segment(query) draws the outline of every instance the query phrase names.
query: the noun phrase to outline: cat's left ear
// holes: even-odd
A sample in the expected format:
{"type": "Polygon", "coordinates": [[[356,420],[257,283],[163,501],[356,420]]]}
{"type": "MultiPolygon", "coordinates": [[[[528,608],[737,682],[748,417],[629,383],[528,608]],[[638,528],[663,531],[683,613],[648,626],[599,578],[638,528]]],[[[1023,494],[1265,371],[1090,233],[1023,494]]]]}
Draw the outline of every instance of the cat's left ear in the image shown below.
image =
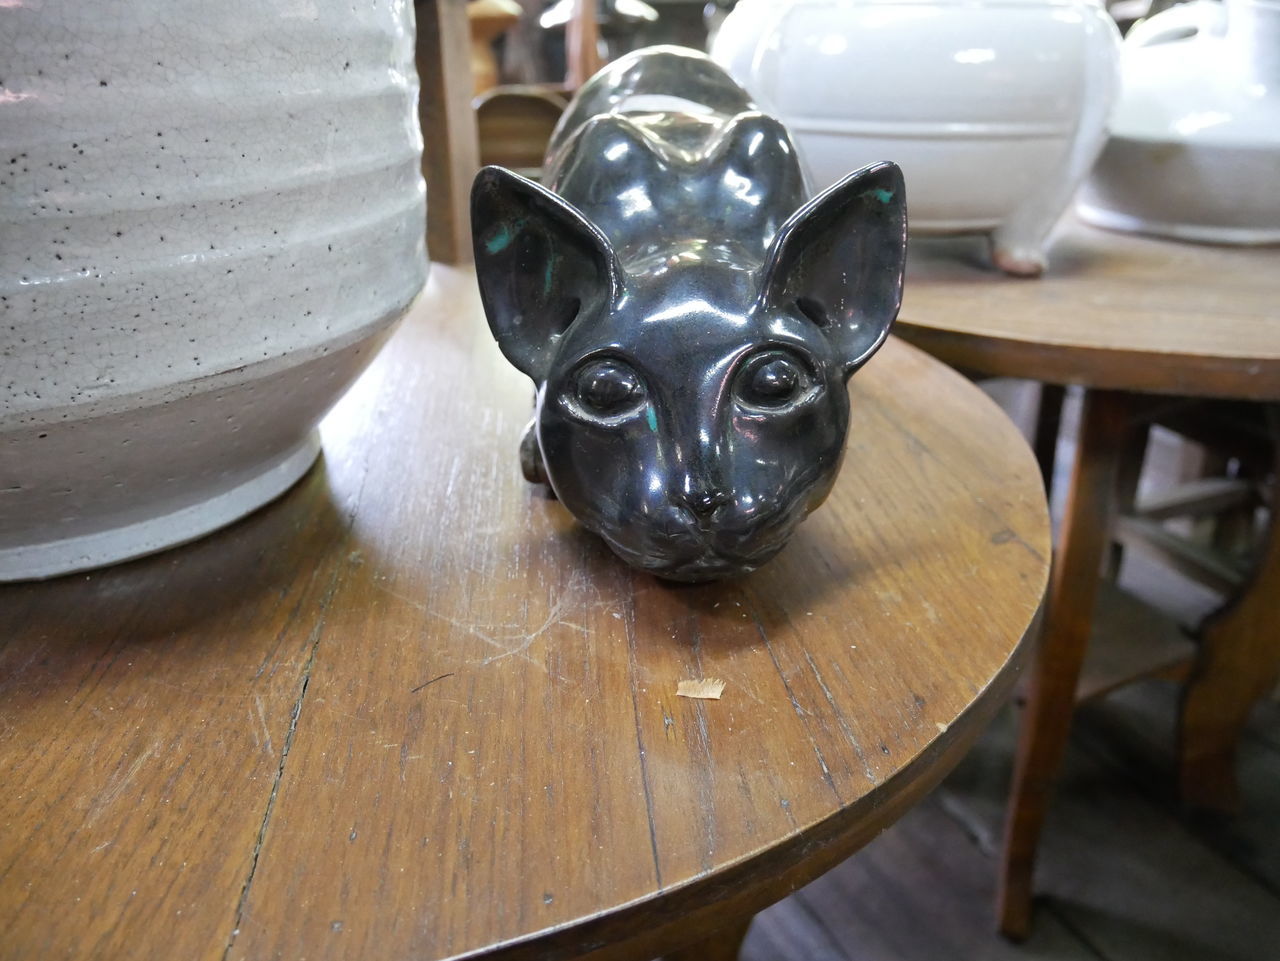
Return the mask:
{"type": "Polygon", "coordinates": [[[486,166],[475,177],[471,198],[474,254],[481,299],[493,335],[507,360],[539,384],[546,380],[557,346],[567,329],[580,315],[598,313],[617,297],[621,273],[614,251],[602,232],[575,207],[538,184],[500,167],[486,166]]]}
{"type": "Polygon", "coordinates": [[[901,306],[907,239],[905,191],[901,170],[896,164],[885,162],[863,167],[817,196],[793,215],[777,232],[763,270],[761,301],[765,307],[797,309],[822,328],[836,348],[846,378],[868,360],[883,342],[901,306]]]}

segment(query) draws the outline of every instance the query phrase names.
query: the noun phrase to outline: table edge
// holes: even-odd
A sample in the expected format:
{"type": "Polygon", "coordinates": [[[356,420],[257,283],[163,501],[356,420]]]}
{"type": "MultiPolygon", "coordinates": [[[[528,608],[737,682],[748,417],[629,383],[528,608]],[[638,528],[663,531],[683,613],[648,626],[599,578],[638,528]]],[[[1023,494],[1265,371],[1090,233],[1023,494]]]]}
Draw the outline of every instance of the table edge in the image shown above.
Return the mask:
{"type": "Polygon", "coordinates": [[[1028,664],[1043,617],[1049,572],[1046,564],[1039,602],[1009,657],[951,725],[880,786],[813,825],[709,875],[703,875],[612,910],[514,940],[441,959],[453,961],[646,961],[705,937],[780,900],[850,857],[910,810],[956,766],[1011,697],[1017,678],[1028,664]]]}
{"type": "Polygon", "coordinates": [[[892,330],[896,336],[952,366],[970,373],[1037,380],[1051,383],[1145,393],[1264,401],[1280,399],[1280,361],[1270,358],[1242,358],[1049,343],[989,332],[978,333],[938,328],[900,317],[892,330]]]}

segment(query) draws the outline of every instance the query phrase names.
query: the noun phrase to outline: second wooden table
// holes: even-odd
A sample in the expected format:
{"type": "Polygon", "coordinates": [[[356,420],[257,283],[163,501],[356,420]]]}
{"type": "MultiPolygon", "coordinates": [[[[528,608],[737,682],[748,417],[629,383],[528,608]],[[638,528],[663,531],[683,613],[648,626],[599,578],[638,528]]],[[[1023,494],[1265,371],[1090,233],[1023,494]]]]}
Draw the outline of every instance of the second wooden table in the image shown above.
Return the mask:
{"type": "MultiPolygon", "coordinates": [[[[938,357],[969,372],[1087,386],[1074,470],[1047,607],[1045,635],[1036,662],[1020,739],[1006,831],[999,912],[1004,932],[1024,936],[1030,924],[1033,863],[1037,841],[1068,733],[1077,683],[1091,631],[1120,458],[1141,393],[1280,401],[1280,255],[1273,249],[1225,249],[1112,234],[1068,223],[1051,251],[1051,270],[1038,281],[1017,280],[993,274],[977,244],[967,239],[916,244],[898,333],[938,357]]],[[[1234,799],[1233,750],[1252,702],[1274,685],[1280,662],[1280,540],[1274,524],[1250,588],[1204,627],[1182,708],[1179,777],[1183,795],[1194,802],[1228,808],[1234,799]]]]}

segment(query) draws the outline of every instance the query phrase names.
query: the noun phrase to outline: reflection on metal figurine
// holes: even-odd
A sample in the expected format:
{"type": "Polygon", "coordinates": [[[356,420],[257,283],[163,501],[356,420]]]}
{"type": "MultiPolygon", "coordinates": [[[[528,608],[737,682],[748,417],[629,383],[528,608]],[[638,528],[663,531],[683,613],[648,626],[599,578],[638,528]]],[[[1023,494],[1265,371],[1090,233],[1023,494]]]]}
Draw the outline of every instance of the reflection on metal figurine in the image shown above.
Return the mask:
{"type": "Polygon", "coordinates": [[[629,563],[668,579],[695,581],[751,572],[778,552],[801,520],[825,498],[839,470],[850,412],[845,382],[881,345],[900,306],[906,242],[904,189],[898,166],[884,162],[861,169],[809,201],[791,137],[777,120],[758,111],[741,88],[707,58],[688,49],[662,47],[636,52],[605,68],[582,88],[551,138],[542,187],[499,167],[482,169],[472,191],[476,269],[490,326],[505,356],[537,384],[537,413],[520,450],[526,478],[548,482],[569,511],[629,563]]]}

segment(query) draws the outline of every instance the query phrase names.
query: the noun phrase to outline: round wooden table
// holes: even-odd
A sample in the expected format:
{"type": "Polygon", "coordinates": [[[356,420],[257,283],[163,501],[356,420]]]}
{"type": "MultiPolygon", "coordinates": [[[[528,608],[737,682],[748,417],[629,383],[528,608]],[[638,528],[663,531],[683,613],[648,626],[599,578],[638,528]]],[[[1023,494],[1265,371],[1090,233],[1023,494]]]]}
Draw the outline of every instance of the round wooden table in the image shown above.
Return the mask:
{"type": "MultiPolygon", "coordinates": [[[[1076,458],[1046,610],[1045,624],[1022,724],[1004,844],[999,910],[1001,928],[1012,936],[1024,936],[1030,924],[1033,858],[1054,778],[1065,747],[1076,688],[1093,621],[1101,563],[1107,546],[1119,463],[1144,393],[1260,401],[1280,401],[1280,253],[1274,248],[1221,248],[1113,234],[1067,222],[1050,253],[1050,271],[1036,281],[1010,279],[989,270],[982,247],[971,238],[915,243],[898,334],[947,362],[971,372],[1086,387],[1076,458]]],[[[1179,781],[1184,798],[1207,807],[1230,808],[1235,802],[1234,749],[1251,704],[1274,685],[1280,666],[1280,540],[1273,528],[1248,588],[1203,626],[1180,712],[1179,781]]]]}
{"type": "Polygon", "coordinates": [[[472,273],[436,267],[428,292],[366,375],[324,423],[325,460],[284,498],[240,524],[192,545],[110,570],[0,589],[0,957],[497,959],[730,957],[751,915],[852,853],[927,792],[963,753],[1010,691],[1047,579],[1050,530],[1037,464],[1014,427],[977,389],[924,353],[894,341],[851,384],[855,419],[838,488],[777,559],[745,580],[693,587],[670,586],[626,568],[518,472],[517,441],[529,407],[529,385],[502,360],[481,317],[472,273]],[[723,679],[719,701],[677,697],[680,680],[723,679]]]}

